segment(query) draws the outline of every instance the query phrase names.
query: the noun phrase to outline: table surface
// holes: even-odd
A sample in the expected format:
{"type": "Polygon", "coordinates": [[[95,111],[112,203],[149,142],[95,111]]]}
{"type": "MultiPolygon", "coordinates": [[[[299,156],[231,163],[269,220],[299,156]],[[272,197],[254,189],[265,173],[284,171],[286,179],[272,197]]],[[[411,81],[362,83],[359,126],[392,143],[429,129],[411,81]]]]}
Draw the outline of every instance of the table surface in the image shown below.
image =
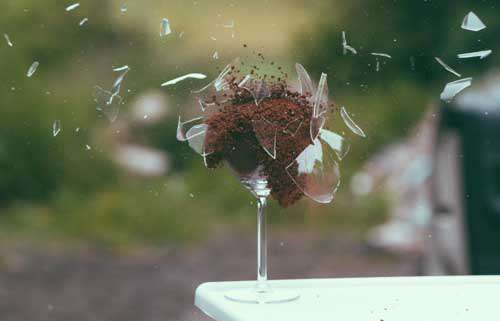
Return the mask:
{"type": "Polygon", "coordinates": [[[413,277],[321,279],[287,280],[274,280],[269,282],[274,290],[287,289],[299,292],[301,297],[294,302],[271,304],[257,304],[239,303],[228,300],[223,296],[227,291],[252,287],[256,281],[218,282],[200,284],[196,291],[194,304],[212,318],[219,321],[281,321],[311,321],[315,320],[344,321],[500,321],[500,276],[449,276],[445,277],[413,277]]]}

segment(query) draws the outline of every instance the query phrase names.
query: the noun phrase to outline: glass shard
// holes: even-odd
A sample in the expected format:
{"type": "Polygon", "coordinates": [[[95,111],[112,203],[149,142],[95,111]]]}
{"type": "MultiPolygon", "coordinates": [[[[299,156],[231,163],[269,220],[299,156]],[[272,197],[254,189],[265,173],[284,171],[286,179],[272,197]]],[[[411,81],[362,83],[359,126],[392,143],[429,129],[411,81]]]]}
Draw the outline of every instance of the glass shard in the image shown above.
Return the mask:
{"type": "Polygon", "coordinates": [[[86,17],[84,18],[79,22],[79,26],[83,26],[84,24],[88,22],[89,19],[86,17]]]}
{"type": "Polygon", "coordinates": [[[328,93],[327,78],[327,74],[322,73],[320,79],[316,92],[313,98],[313,111],[310,123],[310,132],[311,140],[314,141],[318,136],[320,130],[326,122],[326,115],[325,115],[328,110],[328,93]]]}
{"type": "Polygon", "coordinates": [[[29,68],[26,74],[28,76],[26,77],[31,77],[36,71],[39,65],[39,62],[38,61],[34,61],[30,67],[29,68]]]}
{"type": "Polygon", "coordinates": [[[346,126],[354,133],[362,137],[366,137],[365,133],[364,132],[352,119],[347,112],[344,106],[342,106],[340,110],[340,114],[346,126]]]}
{"type": "Polygon", "coordinates": [[[390,54],[382,53],[372,52],[371,55],[375,56],[384,57],[390,59],[392,59],[392,56],[388,55],[390,54]]]}
{"type": "Polygon", "coordinates": [[[207,156],[206,155],[204,149],[205,138],[208,126],[205,124],[199,124],[191,127],[186,133],[186,140],[187,140],[190,147],[196,152],[201,155],[207,156]]]}
{"type": "Polygon", "coordinates": [[[238,87],[243,88],[250,92],[253,97],[256,104],[257,105],[266,98],[270,97],[271,94],[266,82],[261,79],[256,79],[250,76],[251,75],[246,75],[244,79],[238,84],[238,87]]]}
{"type": "Polygon", "coordinates": [[[73,3],[75,4],[68,5],[65,10],[68,12],[73,10],[79,7],[81,5],[78,3],[73,3]]]}
{"type": "Polygon", "coordinates": [[[321,129],[320,132],[319,137],[333,149],[340,161],[346,156],[350,149],[350,145],[347,140],[343,137],[331,131],[325,129],[321,129]]]}
{"type": "Polygon", "coordinates": [[[347,51],[349,51],[353,54],[357,54],[357,53],[356,49],[351,46],[347,44],[346,35],[345,31],[342,31],[342,44],[343,54],[346,55],[347,53],[347,51]]]}
{"type": "Polygon", "coordinates": [[[293,120],[289,123],[288,123],[284,129],[284,132],[294,136],[300,128],[303,122],[303,120],[302,118],[298,118],[294,120],[293,120]]]}
{"type": "Polygon", "coordinates": [[[212,56],[213,59],[216,60],[219,58],[219,55],[217,51],[215,51],[212,56]]]}
{"type": "Polygon", "coordinates": [[[472,78],[468,77],[470,78],[465,78],[458,80],[446,84],[443,90],[440,95],[440,99],[447,102],[451,101],[457,94],[466,88],[470,86],[472,82],[472,78]]]}
{"type": "Polygon", "coordinates": [[[60,120],[55,120],[53,123],[52,129],[53,137],[55,137],[60,133],[61,129],[61,124],[60,120]]]}
{"type": "Polygon", "coordinates": [[[122,98],[118,94],[105,90],[99,86],[94,86],[94,100],[97,106],[96,109],[99,113],[104,115],[110,122],[114,122],[117,118],[119,113],[120,104],[122,103],[122,98]]]}
{"type": "Polygon", "coordinates": [[[123,65],[125,66],[117,67],[113,68],[113,71],[118,72],[124,71],[129,69],[129,66],[127,65],[123,65]]]}
{"type": "Polygon", "coordinates": [[[338,164],[335,160],[333,152],[328,146],[324,146],[318,138],[312,144],[305,148],[293,162],[286,167],[286,171],[299,189],[307,196],[317,202],[322,203],[330,203],[333,199],[336,191],[340,183],[340,172],[338,164]]]}
{"type": "Polygon", "coordinates": [[[165,37],[171,33],[171,29],[170,27],[169,20],[165,18],[164,17],[161,21],[160,28],[160,37],[165,37]]]}
{"type": "Polygon", "coordinates": [[[219,105],[231,98],[227,96],[226,93],[230,86],[229,78],[232,71],[235,67],[239,61],[239,59],[235,59],[232,63],[227,65],[215,79],[207,85],[198,90],[191,91],[195,96],[197,102],[202,112],[206,112],[208,107],[214,107],[219,105]]]}
{"type": "Polygon", "coordinates": [[[326,117],[321,116],[319,117],[311,117],[310,124],[310,133],[311,141],[314,141],[318,136],[320,131],[323,127],[326,121],[326,117]]]}
{"type": "Polygon", "coordinates": [[[461,77],[461,74],[460,74],[453,69],[438,57],[434,57],[435,59],[444,69],[458,77],[461,77]]]}
{"type": "Polygon", "coordinates": [[[127,4],[123,3],[120,8],[120,12],[122,13],[126,13],[128,11],[128,7],[127,4]]]}
{"type": "Polygon", "coordinates": [[[458,54],[458,58],[464,59],[469,58],[474,58],[478,57],[481,59],[483,59],[490,55],[492,52],[492,50],[484,50],[480,51],[466,53],[458,54]]]}
{"type": "Polygon", "coordinates": [[[463,29],[476,32],[482,30],[486,28],[486,26],[475,13],[471,11],[464,18],[461,27],[463,29]]]}
{"type": "Polygon", "coordinates": [[[312,97],[312,96],[314,92],[314,85],[308,73],[302,65],[296,62],[295,67],[298,78],[298,83],[299,87],[298,90],[300,94],[305,96],[308,97],[312,97]]]}
{"type": "Polygon", "coordinates": [[[322,73],[320,79],[317,90],[314,96],[313,115],[316,118],[321,116],[327,111],[328,107],[328,94],[327,75],[326,73],[322,73]]]}
{"type": "Polygon", "coordinates": [[[263,118],[253,121],[253,127],[255,135],[261,146],[264,150],[271,158],[276,159],[276,153],[277,133],[278,129],[276,125],[263,118]]]}
{"type": "Polygon", "coordinates": [[[160,85],[163,87],[176,84],[177,83],[184,80],[189,78],[198,79],[205,79],[206,77],[206,75],[199,73],[190,73],[176,78],[163,83],[160,85]]]}
{"type": "Polygon", "coordinates": [[[179,115],[178,122],[176,136],[177,140],[182,141],[187,141],[189,138],[188,132],[191,127],[197,126],[200,124],[196,124],[203,120],[202,116],[197,117],[187,120],[183,120],[179,115]]]}
{"type": "Polygon", "coordinates": [[[86,150],[91,150],[91,146],[87,144],[85,146],[86,150]]]}
{"type": "MultiPolygon", "coordinates": [[[[113,95],[115,96],[119,94],[120,92],[122,83],[125,77],[130,70],[131,69],[127,66],[122,66],[124,67],[119,67],[115,69],[123,69],[123,73],[119,76],[118,76],[113,85],[112,92],[113,95]]],[[[113,69],[113,70],[117,72],[121,70],[117,70],[113,69]]]]}
{"type": "Polygon", "coordinates": [[[4,37],[8,46],[13,47],[13,44],[11,40],[10,39],[9,35],[4,33],[4,37]]]}
{"type": "Polygon", "coordinates": [[[380,62],[377,58],[376,60],[376,72],[379,72],[380,70],[380,62]]]}

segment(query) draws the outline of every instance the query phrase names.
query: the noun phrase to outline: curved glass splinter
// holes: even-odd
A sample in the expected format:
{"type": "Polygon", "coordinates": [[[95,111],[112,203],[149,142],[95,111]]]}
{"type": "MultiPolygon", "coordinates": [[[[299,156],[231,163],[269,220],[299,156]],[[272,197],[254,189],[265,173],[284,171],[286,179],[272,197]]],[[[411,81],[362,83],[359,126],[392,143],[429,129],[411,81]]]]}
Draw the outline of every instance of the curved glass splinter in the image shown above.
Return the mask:
{"type": "Polygon", "coordinates": [[[323,127],[326,121],[326,113],[328,109],[328,93],[327,78],[327,74],[322,73],[318,87],[314,96],[313,105],[313,110],[310,125],[310,132],[311,140],[313,141],[317,138],[320,131],[323,127]]]}
{"type": "Polygon", "coordinates": [[[276,159],[276,149],[277,135],[278,127],[264,118],[263,118],[253,121],[253,127],[255,135],[261,146],[264,150],[271,158],[276,159]]]}
{"type": "Polygon", "coordinates": [[[300,64],[296,62],[295,67],[298,78],[298,84],[299,88],[298,89],[300,94],[306,96],[312,96],[314,92],[314,85],[308,73],[304,67],[300,64]]]}
{"type": "Polygon", "coordinates": [[[359,127],[349,115],[346,110],[344,106],[342,106],[340,110],[340,114],[346,126],[354,133],[362,137],[366,137],[366,135],[363,130],[359,127]]]}
{"type": "Polygon", "coordinates": [[[318,138],[312,144],[305,148],[293,162],[286,167],[286,171],[300,190],[307,196],[317,202],[322,203],[330,203],[333,199],[336,191],[340,183],[340,172],[338,164],[335,160],[332,149],[327,145],[323,145],[318,138]]]}

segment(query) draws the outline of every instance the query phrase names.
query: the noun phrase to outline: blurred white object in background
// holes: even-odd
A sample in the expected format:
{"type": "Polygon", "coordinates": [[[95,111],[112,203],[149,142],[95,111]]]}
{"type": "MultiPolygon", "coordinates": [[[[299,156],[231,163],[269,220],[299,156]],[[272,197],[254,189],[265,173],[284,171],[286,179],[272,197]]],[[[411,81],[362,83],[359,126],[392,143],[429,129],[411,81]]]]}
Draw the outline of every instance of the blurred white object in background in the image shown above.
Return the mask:
{"type": "Polygon", "coordinates": [[[131,110],[130,111],[130,115],[133,122],[144,123],[152,123],[156,122],[169,115],[170,111],[168,107],[168,103],[165,95],[158,91],[152,91],[140,95],[134,102],[131,110]]]}
{"type": "Polygon", "coordinates": [[[350,186],[353,194],[360,197],[376,191],[383,192],[387,197],[389,204],[389,218],[387,222],[375,228],[368,234],[367,241],[368,245],[393,252],[421,254],[425,248],[426,238],[430,237],[428,226],[432,216],[432,207],[430,191],[430,180],[432,172],[432,157],[437,121],[434,111],[429,109],[410,136],[404,141],[387,147],[377,154],[364,165],[361,171],[354,175],[350,186]]]}
{"type": "Polygon", "coordinates": [[[136,174],[146,176],[157,176],[164,175],[167,171],[169,166],[168,158],[166,154],[154,149],[142,146],[123,144],[118,146],[113,156],[115,161],[126,169],[136,174]]]}

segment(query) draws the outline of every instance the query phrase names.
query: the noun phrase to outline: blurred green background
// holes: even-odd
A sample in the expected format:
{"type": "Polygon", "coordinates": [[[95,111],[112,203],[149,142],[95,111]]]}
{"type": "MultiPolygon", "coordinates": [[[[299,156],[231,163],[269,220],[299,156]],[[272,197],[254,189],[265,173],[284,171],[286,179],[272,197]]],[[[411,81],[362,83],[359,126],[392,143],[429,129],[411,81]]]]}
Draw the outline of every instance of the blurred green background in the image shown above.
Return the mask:
{"type": "MultiPolygon", "coordinates": [[[[372,154],[383,146],[404,137],[429,105],[437,101],[444,84],[455,79],[433,60],[437,55],[465,76],[477,77],[498,64],[498,4],[494,1],[483,1],[472,4],[468,1],[311,1],[299,0],[277,1],[234,1],[82,0],[79,8],[66,13],[65,7],[72,3],[58,0],[8,0],[2,2],[0,32],[8,34],[13,44],[11,48],[4,40],[0,45],[0,232],[2,238],[103,244],[110,247],[195,241],[202,239],[220,225],[254,229],[255,205],[252,198],[226,170],[207,171],[199,157],[185,145],[175,140],[178,108],[184,105],[190,89],[201,87],[206,81],[188,80],[172,87],[160,88],[162,82],[190,72],[201,72],[213,77],[218,69],[237,56],[250,57],[254,51],[263,53],[269,61],[275,61],[292,75],[294,62],[301,62],[317,81],[321,72],[326,72],[331,96],[338,105],[345,105],[368,136],[365,140],[346,133],[354,145],[342,166],[343,182],[334,205],[317,205],[305,200],[285,211],[272,201],[269,218],[275,226],[319,232],[346,231],[357,235],[384,219],[384,196],[374,196],[355,203],[348,191],[348,179],[372,154]],[[168,156],[168,170],[162,175],[146,176],[133,173],[114,161],[118,147],[125,141],[160,150],[168,156]],[[111,68],[127,64],[131,68],[122,85],[123,104],[117,121],[112,124],[98,115],[92,94],[95,84],[109,89],[117,75],[111,68]],[[133,119],[133,107],[148,93],[163,101],[166,116],[157,121],[143,122],[133,119]],[[460,29],[463,17],[472,9],[489,27],[479,33],[460,29]],[[486,59],[458,60],[455,54],[492,48],[493,54],[486,59]],[[348,43],[359,51],[357,55],[342,55],[341,32],[346,31],[348,43]],[[161,18],[170,19],[172,34],[162,39],[159,35],[161,18]],[[381,67],[377,73],[372,52],[389,53],[393,59],[380,59],[381,67]],[[25,77],[27,69],[34,60],[41,62],[32,78],[25,77]],[[62,130],[55,138],[51,132],[54,120],[61,120],[62,130]],[[78,24],[86,16],[90,20],[82,26],[78,24]],[[128,7],[125,13],[119,9],[124,3],[128,7]],[[216,50],[220,59],[212,59],[216,50]],[[224,27],[233,21],[234,27],[224,27]]],[[[335,116],[331,125],[342,132],[346,130],[335,116]]]]}

